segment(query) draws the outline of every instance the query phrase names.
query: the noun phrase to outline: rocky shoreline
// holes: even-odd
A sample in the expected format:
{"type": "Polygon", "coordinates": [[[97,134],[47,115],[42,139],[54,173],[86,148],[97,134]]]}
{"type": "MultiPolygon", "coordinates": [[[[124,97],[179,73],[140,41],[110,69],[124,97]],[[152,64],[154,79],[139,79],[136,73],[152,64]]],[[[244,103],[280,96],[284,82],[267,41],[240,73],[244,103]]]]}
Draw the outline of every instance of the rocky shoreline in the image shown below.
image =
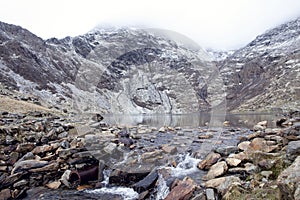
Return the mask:
{"type": "MultiPolygon", "coordinates": [[[[229,137],[217,137],[213,142],[226,145],[217,146],[207,155],[196,148],[198,144],[206,144],[214,138],[213,130],[202,128],[195,130],[189,130],[178,127],[164,127],[157,129],[144,126],[131,127],[109,126],[101,121],[102,117],[98,115],[94,116],[89,125],[91,129],[82,135],[74,122],[64,117],[45,112],[34,111],[24,114],[17,114],[6,112],[0,113],[0,199],[17,199],[21,198],[34,199],[48,199],[54,195],[71,192],[85,196],[75,191],[83,191],[110,186],[127,187],[135,191],[138,199],[154,199],[158,197],[160,183],[165,183],[168,191],[161,195],[161,199],[258,199],[300,199],[300,188],[298,184],[300,180],[300,117],[299,112],[277,121],[278,128],[268,128],[267,122],[260,122],[253,127],[253,131],[248,130],[247,134],[240,129],[228,127],[223,133],[229,137]],[[172,176],[171,168],[176,168],[180,163],[178,154],[189,153],[194,159],[200,158],[197,166],[203,174],[201,183],[189,174],[180,178],[172,176]],[[232,137],[239,138],[237,145],[228,143],[232,137]],[[123,162],[119,161],[125,154],[126,158],[123,162]]],[[[105,199],[123,199],[121,195],[110,196],[105,199]]]]}

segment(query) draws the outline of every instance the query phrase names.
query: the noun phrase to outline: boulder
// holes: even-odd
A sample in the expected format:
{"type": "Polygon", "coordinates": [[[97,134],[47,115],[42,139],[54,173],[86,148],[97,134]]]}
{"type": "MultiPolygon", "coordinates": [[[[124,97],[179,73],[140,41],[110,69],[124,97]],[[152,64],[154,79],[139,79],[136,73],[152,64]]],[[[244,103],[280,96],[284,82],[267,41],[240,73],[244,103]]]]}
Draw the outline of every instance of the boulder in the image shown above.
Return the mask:
{"type": "Polygon", "coordinates": [[[204,160],[203,160],[198,164],[198,168],[202,170],[204,169],[207,170],[221,158],[221,155],[217,153],[212,153],[214,152],[210,153],[209,153],[204,160]]]}
{"type": "Polygon", "coordinates": [[[288,158],[291,159],[295,159],[296,157],[296,156],[300,155],[300,140],[296,141],[292,141],[288,143],[286,153],[288,158]]]}
{"type": "Polygon", "coordinates": [[[190,199],[193,194],[193,193],[197,187],[197,185],[191,178],[187,177],[185,177],[182,181],[178,181],[175,186],[171,189],[170,193],[166,196],[165,200],[186,200],[190,199]]]}
{"type": "Polygon", "coordinates": [[[281,173],[278,177],[277,179],[277,183],[281,192],[281,199],[300,199],[299,187],[300,177],[300,156],[298,156],[293,163],[293,164],[283,171],[281,173]]]}
{"type": "Polygon", "coordinates": [[[238,166],[241,162],[241,160],[236,158],[232,158],[228,157],[227,159],[226,157],[226,163],[230,166],[234,167],[238,166]]]}
{"type": "Polygon", "coordinates": [[[209,180],[222,175],[225,174],[225,173],[228,169],[228,167],[225,161],[223,161],[216,163],[217,164],[212,165],[208,172],[206,176],[202,177],[204,178],[202,179],[209,180]]]}
{"type": "Polygon", "coordinates": [[[225,176],[227,177],[223,177],[212,179],[204,183],[203,186],[209,188],[213,188],[217,189],[217,190],[220,194],[224,195],[225,193],[231,185],[235,183],[239,183],[241,182],[240,178],[239,178],[235,176],[225,176]]]}
{"type": "Polygon", "coordinates": [[[151,171],[145,178],[140,181],[136,183],[131,187],[135,188],[133,189],[139,193],[141,193],[149,189],[153,186],[154,186],[155,183],[158,178],[158,174],[157,169],[155,169],[151,171]]]}

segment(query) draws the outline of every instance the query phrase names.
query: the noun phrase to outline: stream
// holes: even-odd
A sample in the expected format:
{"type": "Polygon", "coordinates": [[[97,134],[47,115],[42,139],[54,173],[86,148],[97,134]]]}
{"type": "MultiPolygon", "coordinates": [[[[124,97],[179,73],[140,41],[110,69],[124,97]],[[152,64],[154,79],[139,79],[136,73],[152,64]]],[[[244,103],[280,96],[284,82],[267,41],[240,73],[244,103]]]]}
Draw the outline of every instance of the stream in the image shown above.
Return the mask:
{"type": "MultiPolygon", "coordinates": [[[[71,199],[134,200],[139,198],[139,194],[130,187],[110,183],[109,178],[112,169],[118,169],[132,173],[141,173],[153,169],[157,169],[158,173],[158,178],[153,190],[147,199],[156,200],[164,199],[169,192],[168,181],[177,178],[181,179],[187,176],[191,177],[198,184],[202,184],[202,177],[206,172],[198,169],[197,165],[210,151],[236,145],[240,138],[253,132],[249,129],[255,124],[260,121],[267,120],[270,127],[274,126],[275,115],[269,114],[252,114],[234,114],[215,116],[212,123],[212,116],[208,114],[202,115],[197,114],[181,115],[113,115],[105,116],[105,122],[109,124],[112,128],[102,132],[84,135],[86,146],[90,153],[98,159],[104,161],[107,168],[104,172],[104,181],[101,183],[104,187],[97,189],[88,189],[80,191],[69,190],[51,191],[40,191],[43,195],[38,198],[43,199],[71,199]],[[112,142],[116,137],[108,132],[120,127],[125,128],[134,140],[134,148],[130,149],[114,145],[112,142]],[[170,174],[168,179],[164,178],[165,173],[170,174]],[[222,125],[224,121],[229,121],[226,125],[222,125]]],[[[37,194],[30,195],[31,199],[37,194]]]]}

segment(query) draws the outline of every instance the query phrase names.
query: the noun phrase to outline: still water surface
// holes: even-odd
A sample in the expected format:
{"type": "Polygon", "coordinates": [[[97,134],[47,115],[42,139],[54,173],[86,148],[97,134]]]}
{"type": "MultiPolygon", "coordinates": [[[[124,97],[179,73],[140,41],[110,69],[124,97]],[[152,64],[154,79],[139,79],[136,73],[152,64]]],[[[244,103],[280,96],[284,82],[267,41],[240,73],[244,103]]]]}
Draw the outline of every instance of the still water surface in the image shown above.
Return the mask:
{"type": "Polygon", "coordinates": [[[128,126],[143,125],[147,125],[153,127],[158,127],[167,126],[176,127],[193,128],[200,127],[208,125],[218,127],[223,126],[223,121],[229,121],[230,126],[237,127],[245,127],[250,128],[257,123],[261,121],[268,120],[268,127],[274,127],[277,116],[272,113],[250,113],[228,114],[222,114],[200,113],[192,113],[190,114],[162,114],[140,115],[130,115],[126,114],[122,115],[118,114],[114,115],[114,114],[104,116],[104,121],[109,124],[114,125],[124,125],[128,126]]]}

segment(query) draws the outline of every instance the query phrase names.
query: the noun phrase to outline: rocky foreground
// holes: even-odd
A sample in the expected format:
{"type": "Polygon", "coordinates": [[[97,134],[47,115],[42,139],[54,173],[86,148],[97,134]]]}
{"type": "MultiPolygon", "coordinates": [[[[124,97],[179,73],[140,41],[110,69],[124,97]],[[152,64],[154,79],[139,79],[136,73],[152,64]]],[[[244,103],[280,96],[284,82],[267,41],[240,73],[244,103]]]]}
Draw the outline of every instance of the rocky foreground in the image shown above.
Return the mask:
{"type": "MultiPolygon", "coordinates": [[[[214,141],[218,144],[228,144],[213,149],[207,156],[194,146],[198,144],[204,144],[215,137],[212,133],[208,134],[208,129],[189,130],[178,127],[163,127],[158,129],[141,126],[133,127],[109,126],[101,121],[102,117],[98,115],[93,116],[89,124],[90,130],[84,134],[79,133],[84,129],[76,128],[78,124],[65,117],[57,116],[48,112],[35,111],[24,114],[18,114],[7,112],[0,112],[0,199],[15,199],[19,198],[36,199],[50,199],[55,194],[80,191],[110,186],[122,186],[132,188],[138,195],[138,199],[209,199],[300,199],[300,187],[298,183],[300,179],[300,118],[298,112],[277,121],[278,128],[267,128],[267,122],[261,122],[254,126],[252,132],[234,128],[226,128],[224,132],[228,137],[219,137],[214,141]],[[179,163],[176,155],[189,152],[195,158],[204,158],[196,165],[205,175],[201,177],[202,181],[196,180],[194,176],[187,175],[180,178],[172,176],[171,167],[176,168],[179,163]],[[235,134],[240,140],[235,146],[227,143],[235,134]],[[167,187],[167,192],[159,195],[159,186],[163,182],[167,187]],[[119,159],[126,154],[127,158],[121,163],[119,159]],[[182,140],[190,141],[189,146],[182,140]]],[[[106,199],[123,199],[117,195],[110,196],[106,199]]]]}

